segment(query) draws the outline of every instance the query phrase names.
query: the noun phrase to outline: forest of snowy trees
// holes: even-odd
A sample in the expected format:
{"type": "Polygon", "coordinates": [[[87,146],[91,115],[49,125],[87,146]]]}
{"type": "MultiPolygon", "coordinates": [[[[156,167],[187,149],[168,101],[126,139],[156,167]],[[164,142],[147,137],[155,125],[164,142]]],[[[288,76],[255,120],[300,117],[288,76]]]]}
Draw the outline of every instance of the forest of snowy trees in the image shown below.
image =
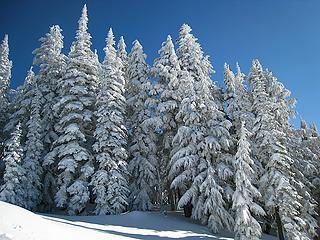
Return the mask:
{"type": "Polygon", "coordinates": [[[316,234],[320,194],[320,138],[315,124],[308,125],[303,119],[299,129],[294,128],[290,120],[295,114],[295,100],[290,97],[290,93],[271,72],[263,67],[258,60],[253,60],[250,72],[246,74],[242,73],[239,64],[234,71],[226,63],[224,67],[224,88],[219,87],[210,77],[214,71],[208,57],[203,51],[190,26],[183,24],[175,44],[170,36],[164,41],[152,66],[148,66],[142,45],[135,39],[128,55],[123,36],[116,45],[112,29],[107,33],[104,59],[100,63],[97,53],[91,50],[91,36],[88,30],[87,9],[84,5],[76,34],[68,55],[63,54],[63,37],[61,28],[55,24],[40,40],[40,47],[33,51],[33,63],[39,70],[35,73],[31,67],[27,74],[24,84],[15,91],[10,90],[11,72],[12,63],[9,57],[8,35],[4,37],[0,49],[0,138],[1,180],[0,199],[33,211],[48,212],[63,212],[70,215],[117,214],[127,211],[174,210],[183,209],[185,216],[199,220],[215,233],[224,228],[235,231],[235,239],[259,239],[262,233],[277,227],[279,239],[312,239],[316,234]]]}

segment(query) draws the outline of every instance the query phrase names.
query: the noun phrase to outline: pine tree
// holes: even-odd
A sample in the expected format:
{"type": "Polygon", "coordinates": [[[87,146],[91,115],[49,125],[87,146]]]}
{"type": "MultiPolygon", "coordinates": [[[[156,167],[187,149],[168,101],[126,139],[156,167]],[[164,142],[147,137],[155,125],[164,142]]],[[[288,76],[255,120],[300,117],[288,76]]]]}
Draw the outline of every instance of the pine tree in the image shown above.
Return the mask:
{"type": "Polygon", "coordinates": [[[34,86],[35,90],[34,89],[35,95],[33,98],[31,104],[31,112],[29,120],[26,125],[27,125],[27,133],[25,147],[25,154],[22,166],[26,172],[27,179],[25,183],[23,184],[25,188],[26,206],[29,209],[35,211],[41,202],[42,198],[42,172],[43,174],[42,165],[43,148],[42,137],[42,124],[40,116],[40,107],[41,93],[37,86],[34,86]]]}
{"type": "MultiPolygon", "coordinates": [[[[43,143],[43,155],[47,154],[51,150],[52,144],[58,137],[57,132],[54,127],[57,122],[57,119],[52,110],[53,106],[58,100],[57,83],[64,73],[66,65],[66,56],[61,53],[63,46],[63,37],[61,33],[62,31],[58,25],[50,26],[50,32],[43,37],[40,38],[41,46],[33,51],[34,56],[33,63],[41,68],[35,80],[38,88],[42,97],[39,100],[40,113],[42,133],[41,140],[43,143]]],[[[48,164],[45,160],[44,167],[45,172],[43,184],[43,199],[46,210],[51,210],[54,204],[53,201],[53,197],[55,193],[55,182],[54,169],[52,164],[48,164]]]]}
{"type": "Polygon", "coordinates": [[[11,134],[10,140],[6,143],[3,160],[5,163],[4,184],[1,186],[0,195],[0,200],[8,202],[22,207],[26,207],[25,188],[24,184],[27,180],[26,172],[24,168],[22,167],[23,149],[21,145],[21,136],[22,132],[20,123],[18,123],[15,130],[11,134]]]}
{"type": "Polygon", "coordinates": [[[95,94],[98,87],[96,56],[90,49],[91,43],[87,25],[88,21],[86,4],[83,9],[79,22],[79,27],[77,31],[75,40],[72,45],[68,58],[66,69],[63,78],[59,79],[57,85],[57,89],[59,96],[58,102],[52,107],[58,119],[55,127],[58,133],[58,137],[53,144],[52,151],[46,157],[44,164],[46,166],[53,164],[53,168],[58,174],[58,190],[55,195],[56,206],[62,208],[66,207],[69,214],[76,214],[84,210],[89,200],[89,194],[88,181],[93,172],[92,160],[93,159],[91,145],[93,141],[92,137],[93,133],[93,115],[95,100],[95,94]]]}
{"type": "Polygon", "coordinates": [[[252,111],[255,116],[254,123],[252,131],[252,139],[253,141],[252,150],[254,158],[260,160],[257,163],[258,168],[257,171],[259,178],[263,172],[263,167],[267,164],[271,151],[270,144],[273,138],[270,127],[272,115],[272,106],[273,104],[268,96],[267,89],[267,81],[264,74],[262,67],[258,60],[253,60],[252,66],[249,78],[253,100],[252,107],[252,111]]]}
{"type": "MultiPolygon", "coordinates": [[[[9,107],[10,101],[9,97],[10,89],[10,85],[11,73],[12,63],[9,59],[9,54],[8,35],[5,35],[3,40],[0,46],[0,158],[2,158],[4,143],[6,136],[5,132],[4,131],[5,124],[7,123],[9,116],[9,107]]],[[[0,180],[2,177],[1,171],[2,173],[1,164],[1,159],[0,162],[0,180]]]]}
{"type": "Polygon", "coordinates": [[[171,206],[173,203],[173,198],[168,177],[168,172],[170,156],[172,149],[172,140],[177,131],[178,126],[175,117],[178,112],[179,106],[183,96],[177,90],[179,86],[180,68],[178,59],[174,49],[174,46],[172,42],[171,36],[168,36],[165,42],[163,42],[161,49],[158,51],[160,56],[155,60],[152,70],[151,68],[152,74],[158,81],[157,91],[159,92],[159,96],[157,100],[156,117],[154,117],[155,125],[161,129],[161,134],[159,134],[160,142],[158,148],[161,156],[159,164],[159,177],[161,182],[163,194],[170,198],[171,206]]]}
{"type": "MultiPolygon", "coordinates": [[[[6,125],[5,128],[6,133],[10,133],[14,131],[19,122],[21,123],[21,126],[26,126],[27,121],[28,121],[30,116],[30,112],[31,102],[34,95],[35,75],[33,71],[33,67],[30,67],[30,68],[27,73],[23,86],[17,88],[15,96],[12,103],[12,112],[6,125]]],[[[25,128],[22,128],[21,141],[22,143],[25,142],[26,134],[25,128]]]]}
{"type": "MultiPolygon", "coordinates": [[[[193,218],[200,219],[203,223],[208,225],[212,231],[217,232],[222,226],[231,229],[234,220],[225,208],[225,203],[223,199],[223,189],[220,185],[217,174],[216,167],[218,163],[211,151],[221,150],[222,146],[217,141],[213,142],[208,142],[214,140],[209,134],[207,127],[203,123],[212,121],[206,118],[208,109],[204,108],[204,104],[201,98],[195,94],[193,83],[193,79],[188,72],[184,71],[181,78],[181,87],[180,91],[186,93],[183,99],[176,118],[181,123],[173,140],[173,150],[170,164],[171,168],[169,173],[173,179],[171,187],[179,190],[182,195],[178,203],[178,207],[184,207],[191,203],[194,207],[192,214],[193,218]],[[215,208],[210,205],[213,201],[215,208]]],[[[221,144],[224,144],[223,139],[221,139],[221,144]]],[[[215,128],[218,132],[220,128],[215,128]]],[[[216,114],[214,111],[210,114],[216,114]]]]}
{"type": "Polygon", "coordinates": [[[252,167],[254,163],[250,156],[250,144],[248,141],[250,134],[245,127],[244,121],[242,124],[239,135],[241,136],[238,142],[238,149],[236,154],[234,163],[236,172],[234,180],[236,184],[236,189],[233,195],[233,205],[232,207],[236,214],[234,232],[235,230],[235,239],[259,239],[261,235],[261,228],[259,224],[256,219],[252,215],[252,213],[256,215],[265,215],[264,211],[258,204],[254,202],[254,198],[260,198],[261,195],[257,189],[253,185],[252,181],[252,177],[254,174],[252,167]]]}
{"type": "Polygon", "coordinates": [[[213,68],[209,60],[209,56],[205,56],[200,45],[197,40],[191,32],[192,30],[190,26],[186,24],[183,24],[180,29],[179,36],[177,41],[178,45],[177,54],[181,68],[181,69],[189,72],[194,79],[195,83],[195,91],[200,93],[203,92],[207,93],[210,92],[211,98],[214,98],[220,110],[224,109],[222,105],[223,98],[221,89],[217,86],[213,82],[210,78],[210,74],[214,73],[213,68]]]}
{"type": "Polygon", "coordinates": [[[148,104],[153,101],[150,97],[149,93],[152,88],[152,85],[148,78],[149,70],[145,60],[146,56],[140,43],[136,40],[135,40],[131,51],[128,57],[128,72],[127,95],[127,113],[130,133],[129,142],[129,151],[130,155],[128,168],[131,176],[130,187],[130,208],[133,210],[143,210],[141,211],[151,210],[154,201],[155,189],[157,182],[157,158],[156,154],[157,150],[155,133],[147,120],[152,117],[152,111],[148,104]]]}
{"type": "Polygon", "coordinates": [[[223,200],[223,194],[230,199],[232,194],[229,183],[233,174],[228,151],[230,144],[230,136],[228,130],[232,124],[225,117],[222,106],[220,91],[210,79],[210,74],[213,70],[208,57],[204,57],[200,45],[197,40],[191,33],[191,28],[184,24],[180,30],[178,41],[179,47],[177,51],[178,58],[180,62],[182,70],[187,72],[189,76],[184,77],[191,78],[192,88],[190,95],[186,95],[187,99],[183,100],[176,119],[181,119],[183,124],[179,127],[177,134],[174,138],[174,148],[172,153],[170,176],[174,178],[170,187],[177,189],[181,196],[178,206],[184,207],[185,213],[190,216],[191,210],[193,217],[207,223],[215,231],[223,226],[230,227],[232,222],[232,218],[226,209],[223,200]],[[216,194],[215,199],[221,200],[217,206],[221,207],[213,212],[205,208],[204,203],[212,197],[207,194],[206,189],[199,186],[209,184],[212,189],[210,190],[216,194]],[[212,165],[215,170],[214,174],[215,177],[214,182],[207,183],[208,178],[206,174],[213,174],[209,169],[212,165]],[[223,220],[222,224],[211,222],[215,219],[214,215],[217,211],[223,220]],[[222,186],[223,192],[219,192],[222,186]],[[207,215],[203,215],[205,210],[207,215]]]}
{"type": "MultiPolygon", "coordinates": [[[[301,118],[301,124],[300,129],[295,131],[295,143],[292,147],[292,152],[294,152],[297,160],[299,158],[299,169],[302,169],[302,173],[308,180],[304,182],[310,188],[310,192],[314,199],[320,199],[320,167],[320,141],[317,130],[315,125],[308,126],[306,122],[301,118]]],[[[318,213],[320,210],[318,201],[318,203],[318,213]]]]}
{"type": "Polygon", "coordinates": [[[9,102],[10,83],[11,75],[12,62],[9,59],[9,52],[8,35],[5,35],[3,40],[0,46],[0,101],[1,105],[0,110],[0,121],[1,133],[3,130],[4,124],[6,123],[7,113],[9,102]]]}
{"type": "Polygon", "coordinates": [[[127,199],[128,192],[127,171],[127,153],[126,149],[127,139],[127,132],[124,123],[125,108],[124,83],[121,60],[116,54],[116,50],[114,47],[114,38],[112,29],[110,29],[106,40],[105,57],[102,67],[101,84],[101,88],[98,96],[96,105],[97,109],[95,113],[97,120],[97,125],[94,133],[95,141],[93,148],[96,154],[95,159],[98,169],[95,173],[92,179],[93,191],[96,196],[95,201],[96,204],[95,213],[99,215],[108,214],[117,214],[123,212],[126,208],[128,204],[127,199]]]}
{"type": "Polygon", "coordinates": [[[34,56],[33,63],[41,68],[40,69],[38,75],[36,77],[37,86],[42,96],[39,103],[41,108],[40,113],[43,120],[43,124],[44,136],[43,136],[45,147],[45,151],[48,152],[50,147],[53,142],[57,138],[57,134],[54,129],[54,127],[56,120],[53,115],[52,108],[55,103],[57,99],[57,86],[58,80],[62,77],[66,62],[66,58],[61,52],[63,45],[63,37],[61,33],[61,28],[57,25],[55,25],[50,28],[50,32],[45,35],[45,37],[40,38],[41,46],[33,51],[34,56]]]}
{"type": "Polygon", "coordinates": [[[288,151],[289,147],[288,140],[290,136],[290,126],[289,121],[290,111],[290,105],[286,100],[288,93],[281,84],[277,84],[276,79],[272,77],[271,72],[265,72],[259,62],[255,59],[250,75],[250,79],[253,95],[253,111],[256,116],[253,131],[253,142],[255,146],[255,157],[261,161],[261,166],[265,169],[260,180],[260,189],[265,201],[265,206],[268,210],[268,214],[275,216],[278,227],[279,238],[284,239],[282,228],[283,227],[287,237],[290,239],[307,239],[314,234],[314,220],[311,215],[313,211],[311,201],[301,201],[304,197],[309,195],[308,192],[302,192],[304,184],[301,180],[301,173],[296,167],[297,161],[288,151]],[[302,203],[308,207],[301,207],[302,203]]]}

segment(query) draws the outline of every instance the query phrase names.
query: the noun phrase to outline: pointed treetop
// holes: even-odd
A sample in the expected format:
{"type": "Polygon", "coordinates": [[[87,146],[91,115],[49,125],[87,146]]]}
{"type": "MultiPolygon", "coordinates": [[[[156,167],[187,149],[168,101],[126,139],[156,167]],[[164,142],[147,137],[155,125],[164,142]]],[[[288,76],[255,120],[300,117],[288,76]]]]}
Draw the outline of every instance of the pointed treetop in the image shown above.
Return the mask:
{"type": "Polygon", "coordinates": [[[85,4],[82,10],[82,13],[80,18],[78,22],[79,24],[79,31],[83,31],[84,32],[88,30],[87,23],[88,25],[88,17],[86,4],[85,4]]]}
{"type": "Polygon", "coordinates": [[[239,76],[243,75],[241,71],[241,69],[239,63],[238,62],[236,63],[237,75],[239,76]]]}
{"type": "Polygon", "coordinates": [[[133,44],[133,45],[132,49],[137,48],[141,48],[142,49],[143,48],[139,41],[137,39],[135,40],[134,40],[132,44],[133,44]]]}
{"type": "Polygon", "coordinates": [[[252,62],[252,70],[254,71],[255,70],[262,71],[262,66],[259,61],[258,59],[254,59],[252,62]]]}
{"type": "Polygon", "coordinates": [[[50,27],[50,33],[53,37],[61,39],[59,38],[63,39],[64,38],[61,33],[62,31],[62,30],[59,25],[54,25],[50,27]]]}
{"type": "Polygon", "coordinates": [[[115,45],[114,36],[112,29],[113,28],[110,28],[107,35],[106,41],[106,45],[104,49],[103,49],[105,53],[104,63],[110,62],[111,61],[115,61],[117,57],[117,53],[115,48],[114,45],[115,45]]]}
{"type": "Polygon", "coordinates": [[[0,47],[0,61],[9,61],[9,51],[8,36],[9,35],[5,34],[1,44],[0,47]]]}
{"type": "Polygon", "coordinates": [[[142,45],[140,43],[138,40],[134,40],[132,48],[128,56],[128,60],[129,62],[131,61],[135,62],[138,58],[138,61],[142,62],[146,65],[145,61],[146,57],[146,54],[144,54],[142,45]]]}
{"type": "Polygon", "coordinates": [[[8,36],[6,33],[5,35],[2,42],[0,46],[0,84],[1,92],[2,94],[2,90],[7,91],[9,87],[10,83],[11,75],[11,71],[12,63],[9,59],[9,51],[8,36]]]}
{"type": "Polygon", "coordinates": [[[5,34],[1,45],[4,46],[8,46],[8,34],[5,34]]]}
{"type": "Polygon", "coordinates": [[[63,46],[63,35],[61,34],[62,30],[59,25],[52,25],[54,26],[50,27],[50,32],[45,35],[45,36],[40,38],[39,41],[41,42],[41,46],[33,51],[32,54],[34,55],[33,64],[40,65],[44,63],[47,64],[53,60],[61,62],[63,57],[61,53],[63,46]]]}
{"type": "Polygon", "coordinates": [[[257,79],[257,76],[261,76],[262,73],[263,75],[263,70],[262,66],[259,61],[258,59],[254,59],[252,62],[251,70],[249,76],[249,81],[251,82],[253,79],[254,81],[258,80],[258,82],[264,81],[263,79],[265,79],[265,75],[263,78],[259,77],[257,79]],[[255,79],[257,80],[254,80],[255,79]]]}
{"type": "Polygon", "coordinates": [[[72,44],[71,48],[69,49],[71,50],[69,55],[70,57],[74,57],[83,56],[84,55],[92,57],[93,54],[90,48],[92,43],[91,42],[91,36],[89,32],[88,31],[88,20],[87,9],[86,5],[84,5],[81,16],[78,22],[79,26],[77,31],[76,34],[75,40],[72,44]]]}
{"type": "Polygon", "coordinates": [[[123,36],[121,36],[117,46],[117,53],[118,57],[119,57],[124,65],[124,68],[126,68],[127,64],[127,60],[128,56],[127,55],[126,46],[123,36]]]}
{"type": "Polygon", "coordinates": [[[160,55],[161,56],[167,55],[168,54],[176,56],[176,54],[174,48],[174,47],[171,36],[169,35],[168,34],[166,41],[162,43],[162,47],[161,48],[158,52],[160,55]]]}
{"type": "MultiPolygon", "coordinates": [[[[145,61],[146,56],[143,51],[143,47],[142,46],[138,40],[134,40],[132,44],[133,44],[133,45],[128,57],[133,57],[133,55],[138,55],[139,57],[141,56],[145,61]]],[[[136,57],[138,56],[134,56],[134,58],[136,57]]]]}
{"type": "Polygon", "coordinates": [[[124,39],[124,38],[125,37],[121,36],[119,41],[118,44],[118,49],[119,51],[123,51],[126,52],[126,45],[124,39]]]}
{"type": "Polygon", "coordinates": [[[224,80],[227,90],[227,92],[229,92],[233,94],[235,90],[235,78],[234,74],[227,63],[225,63],[224,66],[224,80]]]}
{"type": "Polygon", "coordinates": [[[128,56],[128,60],[129,62],[132,61],[134,62],[135,61],[138,59],[138,61],[143,62],[143,65],[146,66],[147,66],[145,61],[146,59],[146,55],[143,50],[143,47],[138,40],[134,40],[132,48],[128,56]]]}
{"type": "Polygon", "coordinates": [[[192,29],[188,24],[184,23],[181,27],[180,29],[180,33],[183,34],[187,34],[191,32],[192,30],[192,29]]]}
{"type": "Polygon", "coordinates": [[[243,85],[245,74],[242,73],[241,70],[239,63],[237,61],[236,66],[237,70],[236,77],[236,83],[238,87],[243,89],[243,85]]]}
{"type": "Polygon", "coordinates": [[[230,67],[225,61],[224,66],[224,71],[226,72],[231,71],[230,68],[230,67]]]}
{"type": "Polygon", "coordinates": [[[114,39],[114,35],[112,29],[113,28],[110,28],[107,35],[106,42],[107,46],[114,46],[115,42],[114,39]]]}
{"type": "Polygon", "coordinates": [[[234,74],[230,68],[230,67],[226,62],[224,65],[224,69],[225,79],[226,77],[229,78],[224,80],[233,80],[235,76],[234,75],[234,74]]]}

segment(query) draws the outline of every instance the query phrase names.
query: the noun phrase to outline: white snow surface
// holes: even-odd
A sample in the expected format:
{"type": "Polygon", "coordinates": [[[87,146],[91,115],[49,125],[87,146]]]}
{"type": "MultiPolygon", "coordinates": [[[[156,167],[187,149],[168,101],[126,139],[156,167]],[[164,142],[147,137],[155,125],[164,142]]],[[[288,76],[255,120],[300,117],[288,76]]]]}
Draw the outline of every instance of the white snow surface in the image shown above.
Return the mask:
{"type": "MultiPolygon", "coordinates": [[[[168,216],[158,212],[138,212],[138,211],[126,213],[120,215],[88,216],[76,216],[46,215],[36,214],[17,206],[0,201],[0,240],[74,240],[91,240],[106,239],[111,240],[134,239],[160,240],[167,239],[186,239],[191,240],[200,239],[233,240],[232,233],[225,232],[217,234],[213,234],[208,231],[207,227],[201,225],[176,213],[168,213],[168,216]]],[[[269,236],[262,236],[264,240],[272,240],[277,238],[269,236]]]]}

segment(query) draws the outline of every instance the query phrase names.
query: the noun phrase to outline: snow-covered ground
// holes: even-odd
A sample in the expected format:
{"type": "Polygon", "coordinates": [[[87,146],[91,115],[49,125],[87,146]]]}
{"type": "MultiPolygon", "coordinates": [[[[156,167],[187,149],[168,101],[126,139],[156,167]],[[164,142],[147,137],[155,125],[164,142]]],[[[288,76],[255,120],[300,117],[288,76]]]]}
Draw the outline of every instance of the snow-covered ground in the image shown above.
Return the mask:
{"type": "MultiPolygon", "coordinates": [[[[0,240],[95,240],[106,239],[110,240],[133,239],[161,240],[168,239],[217,239],[222,240],[233,239],[232,234],[225,232],[218,235],[210,233],[206,227],[198,224],[177,214],[170,213],[167,215],[155,212],[132,212],[114,216],[75,216],[45,215],[35,214],[19,207],[0,201],[0,240]]],[[[265,236],[261,239],[276,239],[275,237],[265,236]]]]}

